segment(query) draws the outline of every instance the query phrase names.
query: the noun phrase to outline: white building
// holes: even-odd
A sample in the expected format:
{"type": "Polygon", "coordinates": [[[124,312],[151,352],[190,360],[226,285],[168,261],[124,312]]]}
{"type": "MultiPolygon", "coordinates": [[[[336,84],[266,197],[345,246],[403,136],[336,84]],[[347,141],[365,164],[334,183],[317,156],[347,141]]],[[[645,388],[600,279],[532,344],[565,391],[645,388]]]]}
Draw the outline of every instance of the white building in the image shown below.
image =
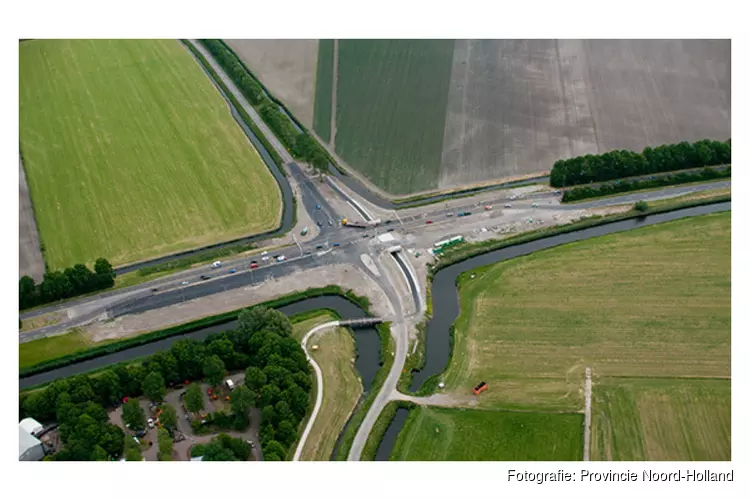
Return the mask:
{"type": "Polygon", "coordinates": [[[19,461],[40,461],[45,455],[44,447],[41,441],[26,430],[25,430],[23,426],[19,424],[19,461]]]}
{"type": "Polygon", "coordinates": [[[24,418],[18,425],[31,435],[36,436],[43,430],[43,426],[37,421],[32,418],[24,418]]]}

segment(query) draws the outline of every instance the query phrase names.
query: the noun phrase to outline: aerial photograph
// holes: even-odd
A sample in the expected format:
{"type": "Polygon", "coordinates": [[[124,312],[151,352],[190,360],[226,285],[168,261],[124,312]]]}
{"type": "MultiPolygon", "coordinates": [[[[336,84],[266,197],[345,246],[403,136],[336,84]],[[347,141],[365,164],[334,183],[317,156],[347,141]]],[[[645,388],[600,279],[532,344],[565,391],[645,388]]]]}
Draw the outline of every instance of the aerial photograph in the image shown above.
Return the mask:
{"type": "Polygon", "coordinates": [[[729,462],[732,458],[731,114],[732,39],[302,39],[32,38],[18,40],[19,461],[50,461],[729,462]]]}

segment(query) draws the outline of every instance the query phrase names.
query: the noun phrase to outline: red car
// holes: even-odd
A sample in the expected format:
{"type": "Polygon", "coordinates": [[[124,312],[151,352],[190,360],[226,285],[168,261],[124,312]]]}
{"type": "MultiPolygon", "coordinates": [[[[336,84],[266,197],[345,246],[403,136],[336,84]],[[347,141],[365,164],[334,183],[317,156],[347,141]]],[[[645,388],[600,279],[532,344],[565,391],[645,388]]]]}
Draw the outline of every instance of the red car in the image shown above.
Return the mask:
{"type": "Polygon", "coordinates": [[[427,219],[426,224],[432,224],[432,220],[428,220],[427,219]]]}
{"type": "Polygon", "coordinates": [[[255,269],[259,267],[260,266],[256,263],[251,263],[250,266],[251,269],[255,269]]]}

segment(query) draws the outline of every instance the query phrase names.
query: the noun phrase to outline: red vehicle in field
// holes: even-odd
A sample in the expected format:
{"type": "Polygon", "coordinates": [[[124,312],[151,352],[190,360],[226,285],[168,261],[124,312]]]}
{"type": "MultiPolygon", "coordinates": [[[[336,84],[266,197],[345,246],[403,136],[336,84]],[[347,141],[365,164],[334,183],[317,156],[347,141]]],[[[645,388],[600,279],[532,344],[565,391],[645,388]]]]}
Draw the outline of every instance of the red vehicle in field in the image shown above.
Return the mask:
{"type": "Polygon", "coordinates": [[[488,386],[486,382],[482,381],[476,386],[473,390],[474,395],[478,395],[482,392],[486,390],[487,390],[488,386]]]}

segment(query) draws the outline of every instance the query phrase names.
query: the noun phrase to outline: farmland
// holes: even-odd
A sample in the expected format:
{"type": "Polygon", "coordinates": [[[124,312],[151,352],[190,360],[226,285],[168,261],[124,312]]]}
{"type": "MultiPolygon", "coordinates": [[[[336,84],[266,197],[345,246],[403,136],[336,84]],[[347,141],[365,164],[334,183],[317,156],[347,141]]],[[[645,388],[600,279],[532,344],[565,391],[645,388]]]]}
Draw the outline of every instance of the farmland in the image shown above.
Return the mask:
{"type": "Polygon", "coordinates": [[[455,325],[454,354],[445,379],[448,390],[467,395],[477,380],[486,380],[492,389],[482,396],[482,405],[491,406],[574,410],[582,408],[582,379],[584,368],[590,366],[595,376],[730,377],[730,212],[671,222],[565,245],[476,270],[474,280],[465,274],[460,278],[461,314],[455,325]]]}
{"type": "Polygon", "coordinates": [[[436,187],[440,164],[453,50],[453,40],[341,40],[339,44],[339,53],[336,122],[336,153],[376,185],[394,194],[404,194],[436,187]]]}
{"type": "MultiPolygon", "coordinates": [[[[459,40],[453,41],[341,40],[339,46],[336,153],[380,188],[397,195],[534,175],[549,171],[557,159],[624,148],[640,151],[646,146],[706,139],[726,140],[731,134],[731,43],[725,40],[459,40]]],[[[327,92],[329,45],[319,45],[318,82],[325,81],[326,88],[316,87],[316,114],[329,105],[327,92]]],[[[324,138],[327,126],[316,121],[315,130],[324,138]]]]}
{"type": "Polygon", "coordinates": [[[331,136],[332,94],[333,83],[334,41],[330,39],[319,41],[317,72],[315,86],[315,97],[313,127],[316,133],[326,142],[331,142],[331,136]]]}
{"type": "Polygon", "coordinates": [[[31,195],[48,266],[54,270],[80,262],[89,263],[101,256],[118,265],[272,229],[278,225],[281,203],[279,187],[258,155],[231,116],[222,98],[185,49],[172,40],[37,40],[20,44],[20,142],[31,195]]]}
{"type": "Polygon", "coordinates": [[[399,435],[389,460],[429,461],[526,461],[530,460],[555,461],[572,461],[582,459],[583,416],[579,414],[548,414],[420,407],[411,411],[399,435]]]}
{"type": "Polygon", "coordinates": [[[240,58],[243,62],[274,96],[282,101],[300,122],[307,127],[312,127],[316,79],[316,65],[318,50],[318,41],[313,39],[296,39],[280,40],[258,39],[226,39],[226,43],[240,58]]]}
{"type": "MultiPolygon", "coordinates": [[[[308,346],[318,345],[318,350],[312,352],[312,357],[322,369],[324,389],[321,409],[308,437],[300,459],[307,461],[326,461],[330,459],[337,439],[363,391],[362,384],[352,362],[356,357],[356,350],[354,338],[346,328],[335,328],[319,332],[308,340],[308,346]]],[[[331,316],[324,314],[293,325],[295,338],[300,339],[314,326],[333,320],[331,316]]]]}
{"type": "Polygon", "coordinates": [[[692,460],[702,461],[731,459],[731,384],[730,380],[624,379],[602,379],[595,387],[592,411],[592,460],[622,461],[627,460],[644,461],[665,460],[669,461],[692,460]]]}

